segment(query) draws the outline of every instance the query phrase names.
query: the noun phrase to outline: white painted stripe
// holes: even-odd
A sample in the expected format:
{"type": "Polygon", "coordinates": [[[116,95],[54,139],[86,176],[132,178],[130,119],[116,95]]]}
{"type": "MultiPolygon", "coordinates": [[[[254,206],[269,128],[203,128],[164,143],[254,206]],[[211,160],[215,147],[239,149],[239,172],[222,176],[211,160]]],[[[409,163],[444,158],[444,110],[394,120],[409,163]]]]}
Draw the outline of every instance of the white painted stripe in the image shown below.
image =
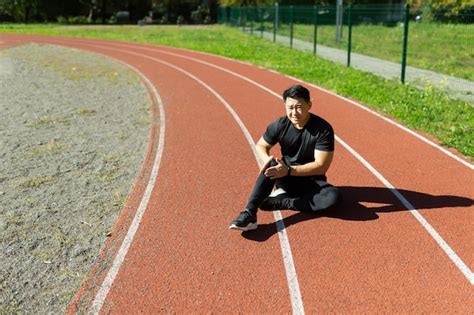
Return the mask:
{"type": "MultiPolygon", "coordinates": [[[[274,211],[274,217],[275,219],[284,261],[293,313],[304,315],[304,308],[293,260],[291,249],[286,231],[281,215],[280,211],[274,211]]],[[[96,296],[91,308],[91,312],[98,314],[111,288],[130,246],[139,225],[150,196],[149,193],[145,204],[143,197],[139,210],[144,203],[142,212],[138,211],[116,257],[112,266],[102,284],[96,296]]],[[[125,53],[141,56],[169,66],[189,76],[204,86],[220,100],[228,110],[236,121],[248,141],[258,165],[263,167],[263,163],[259,158],[255,148],[255,144],[250,134],[240,118],[229,104],[225,100],[225,99],[209,86],[199,79],[190,73],[174,65],[150,56],[123,50],[118,50],[125,53]]],[[[160,127],[160,144],[164,144],[164,110],[161,99],[149,80],[136,69],[128,64],[124,64],[138,72],[151,87],[160,105],[160,115],[163,119],[162,125],[160,127]]],[[[163,149],[159,147],[159,161],[157,156],[152,173],[155,173],[155,164],[156,166],[156,175],[151,186],[151,177],[146,190],[150,187],[150,194],[156,180],[163,149]]],[[[112,50],[117,50],[112,48],[88,43],[90,46],[112,50]]]]}
{"type": "MultiPolygon", "coordinates": [[[[291,299],[293,314],[304,315],[304,308],[293,259],[291,249],[285,227],[281,215],[280,211],[274,211],[274,217],[276,222],[282,253],[291,299]]],[[[150,56],[124,50],[120,50],[114,49],[116,51],[120,51],[125,53],[140,56],[164,64],[177,70],[192,78],[203,86],[219,99],[232,116],[239,126],[251,148],[258,165],[261,167],[263,164],[258,155],[255,148],[255,144],[248,130],[230,104],[219,94],[207,84],[192,74],[183,69],[172,64],[150,56]]],[[[98,314],[122,263],[132,240],[130,240],[120,258],[117,256],[113,263],[118,260],[117,265],[113,272],[110,269],[111,278],[107,277],[96,296],[97,304],[94,300],[93,307],[93,311],[98,314]]],[[[108,49],[112,49],[108,47],[94,45],[92,46],[108,49]]],[[[134,235],[140,221],[137,222],[134,235]]]]}
{"type": "MultiPolygon", "coordinates": [[[[353,149],[348,145],[343,140],[336,136],[336,140],[339,142],[379,179],[386,187],[390,189],[395,196],[400,200],[434,239],[456,266],[464,275],[473,286],[474,284],[474,277],[472,272],[467,265],[466,265],[437,232],[426,220],[408,201],[401,193],[397,190],[374,168],[353,149]]],[[[288,242],[288,248],[290,250],[291,260],[291,265],[294,272],[297,287],[297,291],[293,293],[292,284],[287,269],[287,274],[290,290],[290,295],[295,294],[299,294],[299,301],[301,301],[301,309],[298,304],[294,304],[293,297],[292,298],[292,302],[293,312],[296,314],[303,314],[304,310],[302,302],[301,294],[297,280],[296,273],[291,253],[291,249],[288,242]]],[[[227,72],[232,74],[260,87],[271,94],[279,98],[281,97],[271,90],[248,78],[224,68],[226,72],[227,72]]],[[[124,51],[124,52],[139,55],[163,63],[167,63],[163,61],[149,56],[124,51]]],[[[278,222],[283,222],[281,218],[281,214],[278,210],[278,216],[276,213],[275,215],[276,224],[278,229],[278,222]]],[[[253,151],[260,166],[261,162],[256,154],[254,146],[251,145],[253,151]]],[[[283,225],[283,229],[285,236],[287,242],[287,235],[283,225]]],[[[187,56],[181,56],[182,58],[195,59],[187,56]]],[[[285,255],[283,254],[285,262],[285,269],[287,265],[285,255]]],[[[206,63],[206,62],[196,59],[197,62],[206,63]]],[[[282,237],[280,237],[280,241],[282,244],[282,237]]],[[[221,67],[213,65],[217,68],[221,68],[221,67]]],[[[186,73],[184,69],[178,68],[180,69],[186,73]]],[[[254,143],[250,137],[251,141],[249,143],[254,143]]],[[[170,66],[176,67],[175,66],[170,64],[170,66]]],[[[101,47],[109,49],[108,47],[101,47]]]]}
{"type": "Polygon", "coordinates": [[[143,196],[134,218],[116,256],[113,263],[99,289],[92,304],[90,312],[97,314],[99,313],[122,264],[133,240],[148,204],[157,178],[164,147],[165,131],[165,115],[163,103],[158,93],[153,85],[144,74],[134,67],[125,63],[120,61],[120,62],[138,73],[152,92],[159,106],[160,123],[159,136],[159,141],[157,150],[153,165],[152,171],[143,196]]]}
{"type": "MultiPolygon", "coordinates": [[[[474,284],[473,275],[472,271],[469,268],[439,234],[426,220],[408,201],[401,193],[397,190],[373,167],[358,153],[340,138],[336,136],[336,140],[339,142],[378,178],[385,186],[391,190],[394,194],[407,208],[415,217],[418,221],[434,239],[456,266],[466,277],[471,284],[474,284]]],[[[187,56],[182,56],[182,58],[188,59],[211,66],[231,74],[253,84],[254,85],[259,87],[274,96],[280,99],[280,95],[268,88],[256,82],[249,78],[222,67],[187,56]]],[[[174,55],[180,57],[180,55],[174,53],[158,51],[162,53],[174,55]]]]}
{"type": "Polygon", "coordinates": [[[292,306],[292,310],[293,314],[298,314],[304,315],[304,307],[297,277],[296,271],[290,246],[289,240],[280,210],[275,210],[273,212],[281,247],[282,254],[284,262],[287,277],[288,285],[290,292],[290,297],[292,306]]]}
{"type": "MultiPolygon", "coordinates": [[[[379,179],[384,185],[392,191],[397,198],[401,201],[441,248],[472,285],[474,285],[474,277],[472,272],[469,268],[440,235],[426,220],[419,212],[416,208],[414,208],[402,194],[397,190],[369,163],[358,153],[340,138],[336,136],[336,140],[340,143],[379,179]]],[[[189,59],[202,63],[221,70],[240,78],[259,87],[274,96],[280,99],[280,95],[268,88],[260,84],[249,78],[222,67],[190,57],[182,56],[182,58],[189,59]]],[[[174,53],[164,52],[163,53],[175,55],[179,57],[181,56],[174,53]]],[[[290,293],[291,295],[291,281],[289,280],[290,293]]],[[[293,309],[295,312],[295,306],[293,304],[293,309]]],[[[275,220],[278,220],[275,214],[275,220]]]]}
{"type": "Polygon", "coordinates": [[[427,221],[411,203],[381,174],[368,162],[345,142],[343,140],[336,136],[337,141],[342,145],[381,181],[403,204],[433,238],[447,255],[464,275],[473,286],[474,284],[474,274],[470,269],[431,225],[427,221]]]}
{"type": "MultiPolygon", "coordinates": [[[[283,257],[290,294],[291,303],[292,305],[293,314],[304,314],[304,308],[301,294],[298,282],[290,245],[284,223],[280,211],[273,211],[275,219],[283,257]]],[[[227,101],[211,87],[207,84],[192,74],[183,69],[172,64],[152,57],[147,57],[153,60],[171,67],[187,75],[202,85],[214,95],[218,99],[219,99],[232,116],[239,126],[251,148],[255,158],[259,166],[263,166],[263,162],[260,159],[255,148],[255,144],[248,130],[238,115],[227,101]]]]}

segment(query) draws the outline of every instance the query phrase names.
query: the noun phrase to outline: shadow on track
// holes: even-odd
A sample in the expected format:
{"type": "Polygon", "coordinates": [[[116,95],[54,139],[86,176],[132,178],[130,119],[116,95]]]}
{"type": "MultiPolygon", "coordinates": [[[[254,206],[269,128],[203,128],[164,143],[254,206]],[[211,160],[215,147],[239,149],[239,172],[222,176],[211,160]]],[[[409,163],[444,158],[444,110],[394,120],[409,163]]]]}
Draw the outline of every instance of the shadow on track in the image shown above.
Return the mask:
{"type": "MultiPolygon", "coordinates": [[[[333,208],[314,213],[301,212],[297,212],[283,219],[284,224],[286,228],[297,223],[322,217],[326,217],[344,220],[357,221],[362,221],[375,220],[379,218],[378,213],[384,213],[402,211],[409,211],[388,188],[372,187],[360,187],[344,186],[339,188],[343,197],[341,202],[333,208]],[[380,206],[372,205],[368,207],[362,203],[380,204],[380,206]]],[[[417,209],[429,209],[461,207],[468,207],[473,205],[473,200],[467,197],[451,196],[442,195],[438,196],[412,191],[401,189],[396,189],[417,209]]],[[[256,231],[243,232],[242,236],[250,240],[262,242],[268,239],[277,232],[276,224],[261,224],[256,231]]]]}

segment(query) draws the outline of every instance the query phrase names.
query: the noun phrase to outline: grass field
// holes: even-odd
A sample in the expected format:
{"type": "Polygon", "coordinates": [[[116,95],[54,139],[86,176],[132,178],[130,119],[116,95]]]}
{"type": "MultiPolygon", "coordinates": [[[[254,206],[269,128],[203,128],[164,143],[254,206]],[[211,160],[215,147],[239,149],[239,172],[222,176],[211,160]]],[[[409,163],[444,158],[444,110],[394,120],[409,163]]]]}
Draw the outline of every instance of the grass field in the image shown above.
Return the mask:
{"type": "MultiPolygon", "coordinates": [[[[474,24],[444,24],[410,23],[407,60],[408,65],[474,81],[474,24]]],[[[355,25],[352,29],[352,51],[366,55],[394,62],[401,63],[402,51],[403,27],[399,26],[391,27],[380,25],[355,25]]],[[[348,27],[344,26],[342,34],[342,40],[339,45],[335,39],[335,25],[319,25],[317,36],[317,44],[347,50],[348,27]]],[[[294,25],[294,38],[313,43],[314,29],[313,25],[294,25]]],[[[278,29],[278,34],[289,36],[289,25],[284,24],[278,29]]],[[[272,24],[267,24],[268,30],[272,30],[272,24]]]]}
{"type": "Polygon", "coordinates": [[[222,26],[190,27],[164,27],[108,26],[87,27],[48,25],[16,25],[0,24],[0,32],[40,34],[96,38],[135,41],[172,46],[204,51],[246,61],[293,76],[318,85],[350,98],[357,100],[393,117],[407,126],[424,132],[431,135],[447,146],[453,147],[468,157],[474,158],[473,140],[474,136],[474,108],[465,102],[451,99],[445,94],[432,88],[421,90],[409,85],[402,85],[395,81],[386,80],[357,70],[316,58],[312,54],[294,50],[244,34],[239,30],[222,26]]]}

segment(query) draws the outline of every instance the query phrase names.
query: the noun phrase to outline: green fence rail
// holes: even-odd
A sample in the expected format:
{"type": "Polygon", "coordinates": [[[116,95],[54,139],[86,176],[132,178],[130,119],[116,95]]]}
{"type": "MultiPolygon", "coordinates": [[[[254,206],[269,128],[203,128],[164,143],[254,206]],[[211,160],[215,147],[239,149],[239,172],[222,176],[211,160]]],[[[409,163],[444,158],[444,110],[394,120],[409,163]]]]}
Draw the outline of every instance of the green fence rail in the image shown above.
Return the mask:
{"type": "Polygon", "coordinates": [[[312,6],[281,6],[277,4],[272,6],[220,8],[217,22],[242,29],[242,31],[296,48],[306,50],[341,63],[363,69],[365,63],[369,66],[379,60],[384,61],[374,73],[390,78],[397,78],[403,82],[407,80],[423,87],[434,85],[450,91],[453,95],[474,104],[474,14],[457,15],[454,23],[434,23],[427,21],[427,17],[415,14],[422,11],[404,4],[331,6],[322,5],[312,6]]]}

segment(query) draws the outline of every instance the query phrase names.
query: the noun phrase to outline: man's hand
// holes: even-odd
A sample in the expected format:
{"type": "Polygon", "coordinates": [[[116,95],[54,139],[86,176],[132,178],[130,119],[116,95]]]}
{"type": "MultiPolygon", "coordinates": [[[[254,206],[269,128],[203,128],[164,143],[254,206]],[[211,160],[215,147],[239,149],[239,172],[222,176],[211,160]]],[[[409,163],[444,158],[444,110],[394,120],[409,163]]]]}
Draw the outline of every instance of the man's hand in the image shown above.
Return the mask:
{"type": "Polygon", "coordinates": [[[273,156],[269,156],[269,158],[268,159],[260,169],[260,173],[264,174],[264,173],[267,169],[269,166],[271,162],[274,158],[273,156]]]}
{"type": "MultiPolygon", "coordinates": [[[[266,168],[266,170],[264,170],[264,175],[268,177],[270,177],[270,179],[275,179],[285,177],[288,173],[288,167],[284,162],[284,161],[278,158],[274,158],[274,160],[278,163],[275,166],[266,168]]],[[[271,159],[265,164],[267,165],[270,163],[271,159]]]]}

